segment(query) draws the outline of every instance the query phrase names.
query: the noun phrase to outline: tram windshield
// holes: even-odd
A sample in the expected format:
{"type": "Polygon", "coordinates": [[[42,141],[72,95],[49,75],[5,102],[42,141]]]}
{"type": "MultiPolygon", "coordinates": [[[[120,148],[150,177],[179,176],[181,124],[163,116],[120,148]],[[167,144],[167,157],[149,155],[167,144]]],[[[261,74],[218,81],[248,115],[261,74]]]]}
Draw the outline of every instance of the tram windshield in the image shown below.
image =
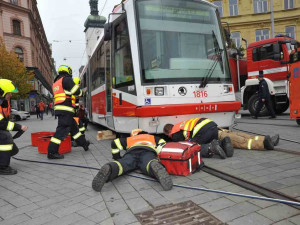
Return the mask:
{"type": "Polygon", "coordinates": [[[142,79],[144,83],[173,82],[190,82],[209,78],[208,82],[231,81],[228,65],[228,61],[223,40],[221,34],[221,28],[218,19],[216,9],[212,6],[199,0],[137,0],[137,12],[139,32],[139,41],[141,56],[142,79]]]}

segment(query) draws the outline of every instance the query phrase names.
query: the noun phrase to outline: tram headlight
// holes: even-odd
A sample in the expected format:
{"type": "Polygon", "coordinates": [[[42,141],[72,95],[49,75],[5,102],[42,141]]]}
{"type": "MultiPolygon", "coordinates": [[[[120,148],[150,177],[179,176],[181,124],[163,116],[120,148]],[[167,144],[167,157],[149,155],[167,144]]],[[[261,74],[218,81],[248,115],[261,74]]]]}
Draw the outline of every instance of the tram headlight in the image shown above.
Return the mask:
{"type": "Polygon", "coordinates": [[[224,85],[224,93],[229,93],[233,91],[232,86],[230,85],[224,85]]]}
{"type": "Polygon", "coordinates": [[[155,87],[155,95],[158,96],[163,96],[164,94],[164,87],[155,87]]]}

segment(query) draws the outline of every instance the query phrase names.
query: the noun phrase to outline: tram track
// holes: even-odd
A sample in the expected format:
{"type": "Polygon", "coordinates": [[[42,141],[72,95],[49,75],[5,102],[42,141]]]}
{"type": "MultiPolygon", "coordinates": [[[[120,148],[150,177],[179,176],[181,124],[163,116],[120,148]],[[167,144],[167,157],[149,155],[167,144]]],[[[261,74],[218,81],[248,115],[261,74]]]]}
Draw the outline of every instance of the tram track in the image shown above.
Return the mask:
{"type": "MultiPolygon", "coordinates": [[[[221,171],[205,165],[202,169],[205,172],[209,174],[239,186],[248,190],[269,198],[280,199],[290,201],[299,202],[299,200],[298,199],[282,193],[262,186],[248,181],[221,171]]],[[[287,204],[288,205],[294,208],[299,209],[300,209],[300,206],[287,204]]]]}

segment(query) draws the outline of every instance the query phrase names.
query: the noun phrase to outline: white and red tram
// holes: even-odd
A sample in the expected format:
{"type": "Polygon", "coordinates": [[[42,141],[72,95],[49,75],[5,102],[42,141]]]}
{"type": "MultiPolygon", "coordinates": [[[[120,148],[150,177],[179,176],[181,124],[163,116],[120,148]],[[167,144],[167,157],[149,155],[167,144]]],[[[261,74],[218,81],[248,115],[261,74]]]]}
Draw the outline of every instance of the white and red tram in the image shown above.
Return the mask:
{"type": "Polygon", "coordinates": [[[106,24],[104,33],[101,37],[94,52],[81,76],[88,89],[87,103],[92,121],[121,133],[129,133],[132,129],[140,128],[151,133],[162,133],[163,127],[166,123],[174,123],[194,117],[206,117],[216,121],[219,126],[228,127],[233,124],[236,112],[240,109],[240,102],[236,101],[231,79],[227,55],[221,29],[220,20],[216,7],[207,1],[201,0],[128,0],[116,8],[110,16],[110,23],[106,24]]]}

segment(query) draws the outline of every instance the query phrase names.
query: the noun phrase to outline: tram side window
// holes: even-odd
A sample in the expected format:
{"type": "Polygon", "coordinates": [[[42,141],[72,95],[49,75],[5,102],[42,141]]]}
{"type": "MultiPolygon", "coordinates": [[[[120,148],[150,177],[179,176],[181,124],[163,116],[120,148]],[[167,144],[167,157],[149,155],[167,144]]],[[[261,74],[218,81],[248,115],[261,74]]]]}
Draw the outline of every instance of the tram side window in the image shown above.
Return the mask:
{"type": "Polygon", "coordinates": [[[103,42],[101,45],[95,53],[96,54],[92,57],[91,64],[91,68],[92,78],[91,89],[94,90],[96,89],[105,83],[105,57],[104,53],[103,42]]]}
{"type": "Polygon", "coordinates": [[[125,20],[123,20],[120,24],[115,27],[115,55],[114,53],[115,59],[115,82],[116,86],[120,86],[130,84],[133,82],[133,66],[131,52],[130,48],[129,35],[127,25],[125,20]]]}
{"type": "MultiPolygon", "coordinates": [[[[253,49],[252,53],[253,59],[253,61],[260,61],[269,59],[273,60],[277,60],[275,59],[274,46],[273,44],[269,44],[258,48],[253,49]]],[[[283,57],[283,51],[280,45],[280,50],[281,60],[283,57]]]]}

